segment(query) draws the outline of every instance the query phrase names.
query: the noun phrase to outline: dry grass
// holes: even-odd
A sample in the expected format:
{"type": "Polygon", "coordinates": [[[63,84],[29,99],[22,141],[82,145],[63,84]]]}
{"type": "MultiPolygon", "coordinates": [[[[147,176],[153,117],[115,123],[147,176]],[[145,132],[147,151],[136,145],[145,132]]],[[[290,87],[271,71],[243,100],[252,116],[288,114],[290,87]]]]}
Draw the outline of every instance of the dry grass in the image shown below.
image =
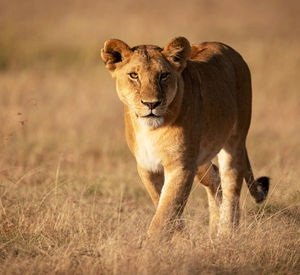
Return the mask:
{"type": "Polygon", "coordinates": [[[299,186],[300,144],[299,94],[300,82],[300,30],[298,1],[249,1],[242,5],[232,0],[221,3],[214,1],[174,1],[171,8],[168,1],[116,1],[107,2],[93,1],[0,1],[0,234],[0,274],[43,274],[47,273],[70,274],[233,274],[300,274],[300,190],[299,186]],[[254,111],[248,146],[254,170],[256,175],[269,175],[272,179],[270,195],[265,204],[258,206],[251,200],[245,187],[241,200],[243,217],[240,231],[233,239],[210,241],[207,234],[208,220],[206,196],[201,187],[195,186],[184,215],[187,225],[185,232],[170,243],[163,243],[156,247],[139,248],[139,244],[154,213],[154,208],[136,173],[135,162],[127,148],[123,131],[122,108],[114,89],[114,83],[99,60],[99,50],[106,39],[113,37],[124,39],[130,44],[149,43],[163,45],[175,35],[184,35],[194,42],[208,40],[221,40],[240,51],[249,64],[252,72],[254,93],[254,111]]]}

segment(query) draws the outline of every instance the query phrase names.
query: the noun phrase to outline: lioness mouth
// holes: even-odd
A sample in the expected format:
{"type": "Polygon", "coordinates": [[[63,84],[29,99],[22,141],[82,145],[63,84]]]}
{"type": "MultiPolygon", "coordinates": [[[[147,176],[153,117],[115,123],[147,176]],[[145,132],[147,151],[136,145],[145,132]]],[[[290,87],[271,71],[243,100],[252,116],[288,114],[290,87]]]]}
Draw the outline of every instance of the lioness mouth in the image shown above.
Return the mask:
{"type": "Polygon", "coordinates": [[[158,117],[152,113],[148,114],[150,115],[144,116],[147,117],[158,117]]]}

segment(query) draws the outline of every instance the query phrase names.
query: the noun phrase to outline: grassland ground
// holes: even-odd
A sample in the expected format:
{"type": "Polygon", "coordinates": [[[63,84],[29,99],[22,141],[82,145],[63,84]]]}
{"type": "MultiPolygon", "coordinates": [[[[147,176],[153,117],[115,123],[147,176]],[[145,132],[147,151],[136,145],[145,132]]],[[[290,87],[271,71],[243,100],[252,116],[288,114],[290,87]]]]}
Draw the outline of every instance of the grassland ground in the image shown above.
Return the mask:
{"type": "Polygon", "coordinates": [[[240,4],[232,0],[227,5],[211,1],[191,1],[188,6],[176,1],[171,8],[164,0],[159,4],[155,2],[152,9],[146,1],[133,7],[130,1],[120,1],[116,4],[93,1],[50,1],[41,2],[30,0],[23,4],[12,1],[0,1],[0,244],[0,274],[9,274],[206,274],[300,274],[300,121],[299,117],[300,103],[299,91],[300,85],[300,26],[297,15],[300,5],[295,1],[271,1],[240,4]],[[210,240],[208,234],[208,210],[206,194],[201,186],[195,185],[183,216],[187,225],[182,235],[176,235],[172,241],[156,247],[138,247],[154,214],[154,208],[136,172],[135,161],[130,154],[125,141],[122,108],[115,91],[114,84],[100,60],[99,51],[105,40],[115,36],[131,44],[149,43],[163,45],[176,35],[184,35],[193,42],[208,40],[221,40],[238,50],[249,64],[253,81],[253,116],[248,141],[248,148],[255,176],[266,175],[271,176],[271,188],[267,201],[261,205],[255,205],[244,187],[241,200],[242,218],[240,230],[232,240],[210,240]],[[126,20],[127,27],[120,25],[120,20],[126,20]],[[181,23],[175,18],[175,14],[183,19],[181,23]]]}

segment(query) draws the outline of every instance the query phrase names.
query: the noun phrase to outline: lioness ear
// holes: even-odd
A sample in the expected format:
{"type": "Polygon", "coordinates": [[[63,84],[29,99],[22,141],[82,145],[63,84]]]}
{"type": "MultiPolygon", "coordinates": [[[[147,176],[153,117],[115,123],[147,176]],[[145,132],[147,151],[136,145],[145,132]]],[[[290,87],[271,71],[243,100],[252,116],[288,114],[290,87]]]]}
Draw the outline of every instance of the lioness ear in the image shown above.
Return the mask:
{"type": "Polygon", "coordinates": [[[172,65],[180,72],[185,68],[186,64],[187,61],[190,56],[191,52],[191,47],[189,42],[186,38],[182,37],[176,37],[178,38],[174,38],[167,46],[166,45],[162,52],[172,65]]]}
{"type": "Polygon", "coordinates": [[[121,62],[130,56],[131,52],[130,48],[127,44],[120,40],[114,39],[110,40],[109,40],[104,43],[104,47],[101,51],[101,56],[106,66],[109,71],[113,72],[116,68],[117,63],[121,62]]]}

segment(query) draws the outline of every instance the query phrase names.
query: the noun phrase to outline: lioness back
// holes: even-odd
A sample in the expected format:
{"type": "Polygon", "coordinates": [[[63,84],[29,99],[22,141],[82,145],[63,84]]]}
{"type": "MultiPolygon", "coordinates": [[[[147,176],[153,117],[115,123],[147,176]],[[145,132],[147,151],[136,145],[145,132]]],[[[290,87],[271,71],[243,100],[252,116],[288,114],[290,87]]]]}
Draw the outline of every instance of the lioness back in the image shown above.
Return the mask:
{"type": "Polygon", "coordinates": [[[206,43],[196,44],[191,47],[191,54],[185,68],[182,73],[184,84],[184,95],[178,122],[182,120],[185,127],[190,129],[194,136],[199,142],[198,146],[200,147],[198,159],[198,165],[205,163],[220,151],[226,141],[230,136],[239,135],[246,137],[250,123],[251,115],[251,79],[249,70],[247,65],[241,56],[230,47],[222,43],[214,42],[204,42],[206,43]]]}
{"type": "Polygon", "coordinates": [[[220,96],[225,96],[221,94],[225,84],[235,98],[235,104],[238,112],[237,119],[237,128],[241,127],[245,130],[248,130],[250,124],[251,114],[252,93],[251,84],[251,77],[249,69],[246,63],[243,59],[240,54],[230,47],[222,43],[214,42],[204,42],[192,46],[190,60],[197,62],[197,66],[203,75],[202,78],[211,83],[209,89],[203,89],[203,92],[211,93],[211,88],[217,84],[220,90],[220,96]]]}

